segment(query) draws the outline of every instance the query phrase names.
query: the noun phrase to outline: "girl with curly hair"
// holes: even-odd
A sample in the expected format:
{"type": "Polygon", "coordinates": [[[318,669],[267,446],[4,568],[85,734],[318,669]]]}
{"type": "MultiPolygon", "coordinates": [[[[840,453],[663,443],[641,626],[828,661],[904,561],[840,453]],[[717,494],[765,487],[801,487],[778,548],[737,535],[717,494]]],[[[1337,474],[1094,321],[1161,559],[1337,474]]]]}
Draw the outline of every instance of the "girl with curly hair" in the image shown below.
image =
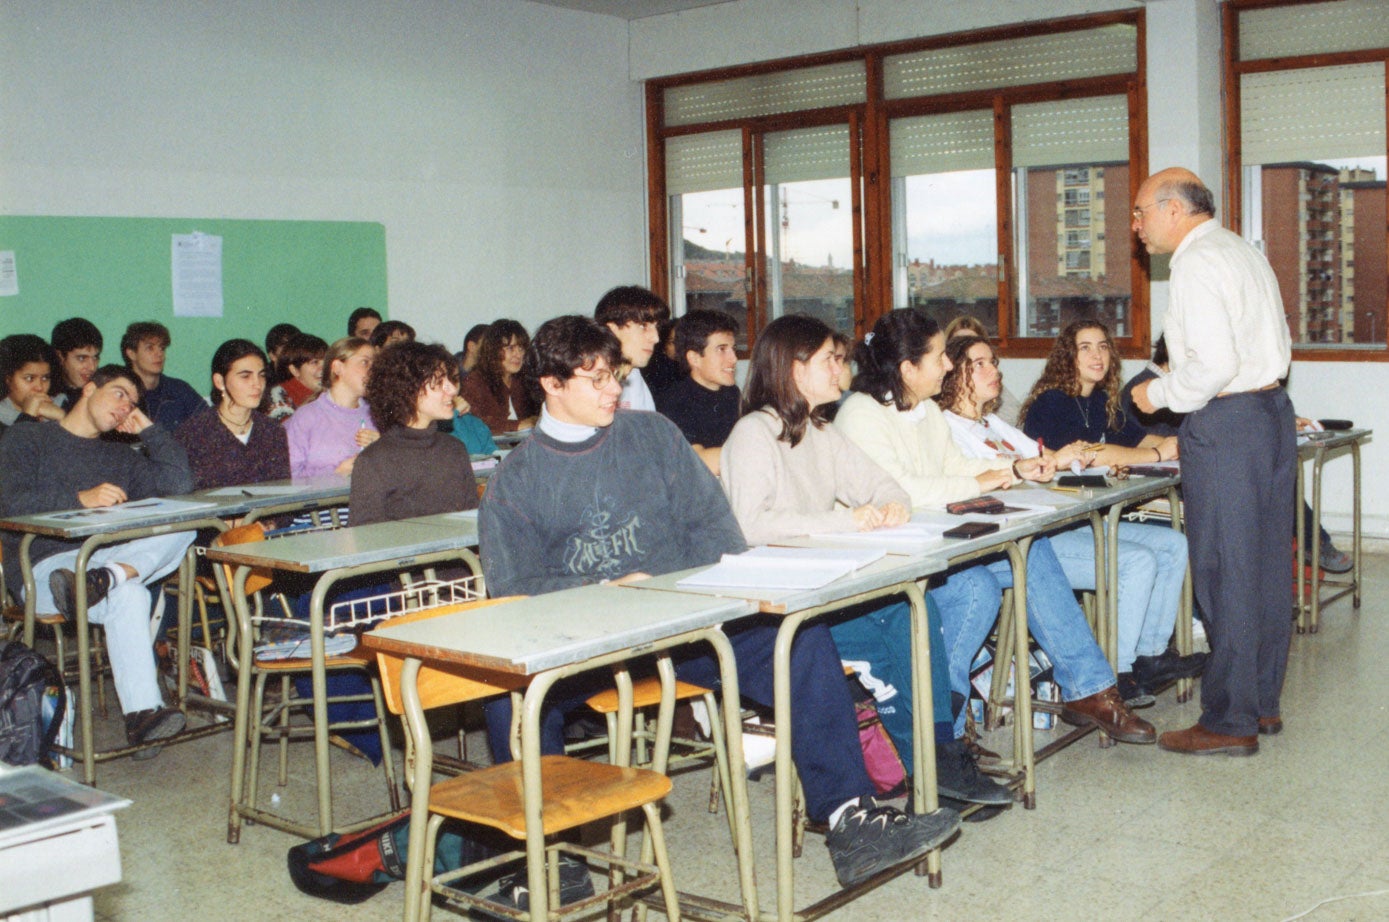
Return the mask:
{"type": "Polygon", "coordinates": [[[530,340],[525,328],[515,320],[501,319],[491,324],[483,335],[476,366],[463,382],[461,392],[473,414],[485,422],[493,434],[530,429],[537,421],[539,408],[525,387],[519,374],[530,340]]]}
{"type": "Polygon", "coordinates": [[[1120,359],[1108,329],[1103,323],[1092,319],[1076,321],[1068,325],[1057,339],[1041,375],[1023,404],[1019,422],[1025,434],[1043,444],[1058,447],[1082,440],[1096,447],[1095,464],[1117,466],[1172,460],[1178,456],[1177,438],[1148,435],[1140,424],[1122,411],[1120,359]]]}
{"type": "MultiPolygon", "coordinates": [[[[1152,692],[1175,679],[1196,676],[1204,666],[1205,654],[1182,656],[1166,651],[1177,613],[1187,564],[1186,537],[1172,529],[1135,523],[1120,523],[1118,535],[1118,684],[1120,695],[1131,708],[1153,704],[1152,692]]],[[[938,399],[957,446],[966,457],[988,460],[1049,456],[1060,470],[1077,461],[1086,466],[1097,454],[1078,441],[1052,452],[992,414],[1003,381],[991,346],[977,337],[963,337],[951,342],[946,352],[951,365],[938,399]]],[[[1092,529],[1082,524],[1049,535],[1051,546],[1073,590],[1095,589],[1096,565],[1092,529]]]]}

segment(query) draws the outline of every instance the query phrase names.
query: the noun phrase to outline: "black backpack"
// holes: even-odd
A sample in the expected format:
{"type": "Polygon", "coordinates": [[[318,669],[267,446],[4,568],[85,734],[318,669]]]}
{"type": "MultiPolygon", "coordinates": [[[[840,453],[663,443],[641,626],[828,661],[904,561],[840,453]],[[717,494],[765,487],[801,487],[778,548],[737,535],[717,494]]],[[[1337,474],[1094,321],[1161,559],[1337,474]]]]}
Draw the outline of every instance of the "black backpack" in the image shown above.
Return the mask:
{"type": "Polygon", "coordinates": [[[49,755],[62,725],[66,706],[66,692],[61,674],[48,660],[18,641],[11,641],[0,652],[0,762],[18,766],[39,763],[52,768],[49,755]],[[43,718],[44,696],[53,687],[58,691],[53,717],[46,724],[43,718]]]}

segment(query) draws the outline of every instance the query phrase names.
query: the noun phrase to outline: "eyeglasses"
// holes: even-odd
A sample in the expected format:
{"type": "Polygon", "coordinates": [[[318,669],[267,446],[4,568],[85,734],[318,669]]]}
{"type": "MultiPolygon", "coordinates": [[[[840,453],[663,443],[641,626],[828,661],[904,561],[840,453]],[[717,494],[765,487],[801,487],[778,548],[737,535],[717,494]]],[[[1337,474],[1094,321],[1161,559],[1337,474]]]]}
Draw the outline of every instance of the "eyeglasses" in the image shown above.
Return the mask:
{"type": "Polygon", "coordinates": [[[590,381],[595,390],[602,391],[614,383],[620,383],[620,379],[611,370],[603,370],[591,375],[582,374],[577,372],[572,373],[574,377],[583,378],[590,381]]]}
{"type": "Polygon", "coordinates": [[[1147,205],[1135,207],[1131,212],[1132,217],[1134,221],[1141,221],[1144,216],[1144,212],[1148,209],[1167,202],[1171,200],[1170,198],[1156,199],[1154,202],[1147,205]]]}

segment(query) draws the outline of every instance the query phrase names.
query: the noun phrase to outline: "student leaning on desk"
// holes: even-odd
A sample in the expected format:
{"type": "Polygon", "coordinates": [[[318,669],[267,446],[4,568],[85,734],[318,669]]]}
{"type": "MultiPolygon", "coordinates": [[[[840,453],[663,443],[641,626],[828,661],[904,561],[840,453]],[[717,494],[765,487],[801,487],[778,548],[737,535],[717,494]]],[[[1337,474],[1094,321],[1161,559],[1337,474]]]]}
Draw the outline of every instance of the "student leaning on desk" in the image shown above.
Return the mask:
{"type": "MultiPolygon", "coordinates": [[[[542,324],[528,350],[521,374],[543,406],[535,433],[505,458],[492,477],[479,516],[481,555],[490,594],[541,593],[599,582],[614,582],[712,564],[724,553],[741,553],[747,546],[719,486],[676,427],[659,414],[616,410],[622,390],[614,373],[622,359],[619,341],[605,326],[586,317],[566,316],[542,324]]],[[[793,757],[802,780],[808,815],[831,826],[827,842],[841,884],[851,885],[930,850],[954,832],[960,819],[952,810],[913,816],[873,802],[874,787],[865,769],[852,704],[829,630],[818,622],[800,630],[792,649],[793,757]]],[[[773,702],[772,654],[778,626],[771,618],[753,617],[728,625],[742,696],[769,707],[773,702]]],[[[611,687],[598,676],[582,676],[554,686],[542,720],[542,753],[561,753],[563,717],[599,687],[611,687]]],[[[501,699],[488,705],[489,739],[495,760],[509,760],[510,699],[501,699]]],[[[684,654],[676,664],[677,675],[684,680],[716,688],[718,669],[711,656],[684,654]]],[[[572,862],[559,868],[564,903],[593,889],[586,866],[572,862]]]]}
{"type": "MultiPolygon", "coordinates": [[[[58,424],[20,423],[0,438],[0,516],[12,517],[81,507],[96,508],[154,496],[187,493],[193,484],[185,452],[171,436],[137,408],[142,388],[137,376],[121,366],[107,365],[97,371],[67,415],[58,424]],[[113,430],[142,439],[145,454],[99,437],[113,430]]],[[[166,738],[182,730],[185,716],[178,710],[164,707],[157,679],[148,626],[151,598],[148,587],[175,569],[195,536],[193,532],[178,532],[99,547],[91,556],[85,578],[89,621],[104,625],[109,658],[130,744],[166,738]]],[[[73,620],[77,550],[73,542],[39,537],[30,548],[36,590],[35,609],[41,613],[56,611],[73,620]]],[[[19,586],[19,534],[7,531],[1,537],[9,586],[19,586]]],[[[139,752],[135,758],[152,758],[157,748],[139,752]]]]}

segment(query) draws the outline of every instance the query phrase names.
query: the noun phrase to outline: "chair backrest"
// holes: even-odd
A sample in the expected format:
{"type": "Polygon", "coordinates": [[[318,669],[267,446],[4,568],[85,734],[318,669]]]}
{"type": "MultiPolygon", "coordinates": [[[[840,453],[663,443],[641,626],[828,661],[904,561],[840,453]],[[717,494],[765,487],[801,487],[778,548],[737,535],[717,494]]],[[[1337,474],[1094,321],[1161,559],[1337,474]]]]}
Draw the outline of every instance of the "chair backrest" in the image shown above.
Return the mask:
{"type": "MultiPolygon", "coordinates": [[[[422,665],[417,680],[422,709],[428,709],[489,697],[525,687],[530,677],[432,661],[422,665]]],[[[405,659],[403,655],[377,650],[376,655],[381,677],[383,698],[390,712],[400,716],[404,711],[400,688],[401,674],[405,659]]],[[[490,607],[497,604],[516,600],[519,596],[479,600],[431,608],[390,619],[380,626],[392,626],[490,607]]]]}
{"type": "MultiPolygon", "coordinates": [[[[260,521],[234,527],[218,535],[212,542],[213,547],[222,547],[257,542],[265,540],[265,527],[260,521]]],[[[263,568],[253,568],[246,581],[246,591],[249,596],[268,587],[273,581],[271,571],[263,568]]],[[[233,585],[235,568],[231,565],[223,564],[223,572],[226,586],[229,592],[233,585]]]]}

